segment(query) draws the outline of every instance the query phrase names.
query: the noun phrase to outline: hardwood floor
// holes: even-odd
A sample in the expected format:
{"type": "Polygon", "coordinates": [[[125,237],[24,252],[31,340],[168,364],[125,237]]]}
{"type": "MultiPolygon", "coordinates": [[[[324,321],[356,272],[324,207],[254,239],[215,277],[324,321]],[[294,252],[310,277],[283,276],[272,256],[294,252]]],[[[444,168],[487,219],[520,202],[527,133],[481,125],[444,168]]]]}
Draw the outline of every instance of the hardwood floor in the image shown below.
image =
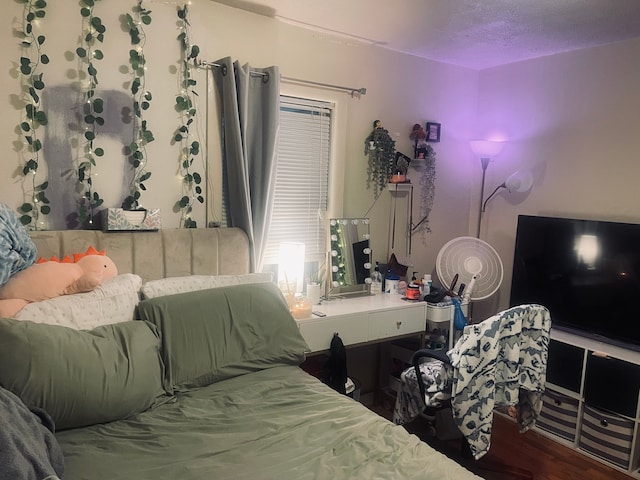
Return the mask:
{"type": "MultiPolygon", "coordinates": [[[[500,415],[495,415],[492,434],[492,444],[489,453],[477,462],[463,459],[460,454],[460,442],[440,442],[428,434],[427,422],[419,418],[404,427],[424,441],[487,480],[512,480],[521,477],[488,471],[482,467],[491,464],[523,469],[531,473],[533,480],[629,480],[633,477],[590,458],[548,438],[534,430],[520,435],[516,424],[512,420],[500,415]]],[[[379,414],[391,419],[393,405],[389,399],[371,408],[379,414]]]]}

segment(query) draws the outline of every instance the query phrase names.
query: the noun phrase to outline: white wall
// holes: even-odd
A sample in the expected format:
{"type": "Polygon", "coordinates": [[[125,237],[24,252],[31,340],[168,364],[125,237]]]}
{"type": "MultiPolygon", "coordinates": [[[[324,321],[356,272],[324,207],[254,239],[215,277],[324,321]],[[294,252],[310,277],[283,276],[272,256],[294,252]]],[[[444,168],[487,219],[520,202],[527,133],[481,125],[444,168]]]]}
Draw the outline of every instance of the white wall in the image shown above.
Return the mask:
{"type": "MultiPolygon", "coordinates": [[[[472,159],[466,141],[475,135],[473,115],[477,101],[478,74],[473,71],[428,61],[335,37],[305,30],[268,18],[238,10],[205,0],[193,0],[191,8],[191,40],[200,46],[202,60],[215,60],[228,56],[256,67],[278,65],[283,76],[333,84],[367,88],[367,95],[352,99],[349,94],[318,88],[302,88],[283,81],[282,93],[304,93],[337,102],[338,124],[335,152],[338,164],[334,186],[338,185],[331,211],[346,216],[362,216],[373,202],[373,192],[366,189],[366,159],[363,153],[364,141],[376,118],[396,137],[398,150],[411,154],[411,144],[408,136],[413,123],[442,122],[442,141],[435,145],[438,160],[435,204],[431,218],[432,234],[414,237],[412,261],[419,272],[432,271],[439,247],[453,237],[467,232],[472,159]]],[[[177,172],[177,152],[169,141],[179,121],[173,107],[177,86],[176,70],[179,58],[176,23],[176,2],[150,1],[143,4],[152,11],[152,24],[146,28],[147,88],[153,95],[152,106],[146,116],[157,140],[149,146],[149,169],[153,172],[141,201],[144,206],[161,208],[164,228],[178,227],[179,219],[172,208],[180,193],[177,172]]],[[[4,7],[0,32],[3,48],[0,54],[6,73],[0,77],[0,87],[5,94],[5,114],[0,117],[0,148],[5,153],[0,165],[0,201],[17,208],[23,201],[22,176],[15,174],[22,164],[16,149],[22,144],[15,127],[20,123],[21,108],[14,99],[19,93],[19,81],[16,69],[21,52],[12,29],[21,20],[22,6],[13,2],[4,7]]],[[[42,70],[47,87],[74,87],[78,79],[77,60],[73,54],[80,34],[81,19],[77,2],[50,2],[40,31],[48,37],[42,49],[52,60],[42,70]]],[[[105,59],[98,63],[100,87],[129,95],[127,66],[130,37],[121,27],[119,17],[137,3],[132,0],[110,0],[96,3],[95,11],[107,27],[104,49],[105,59]]],[[[121,181],[124,164],[120,139],[102,139],[107,154],[99,162],[96,186],[108,206],[119,206],[124,188],[121,181]]],[[[386,261],[389,253],[387,245],[390,195],[384,194],[371,210],[373,251],[376,260],[386,261]]],[[[206,98],[210,98],[209,124],[215,126],[215,89],[207,86],[205,74],[200,72],[196,89],[200,95],[198,130],[203,133],[207,129],[206,98]]],[[[210,159],[213,176],[210,187],[212,200],[211,211],[219,212],[218,135],[211,135],[210,159]]],[[[205,224],[204,208],[198,208],[194,215],[200,226],[205,224]]],[[[63,131],[72,141],[73,131],[63,131]]],[[[415,218],[419,216],[415,200],[415,218]]],[[[420,183],[412,172],[414,183],[420,183]]]]}
{"type": "MultiPolygon", "coordinates": [[[[640,39],[522,62],[480,72],[478,120],[486,129],[504,134],[508,142],[502,153],[490,165],[487,172],[487,187],[489,192],[511,173],[523,167],[532,169],[536,181],[528,195],[508,195],[504,190],[488,204],[482,225],[482,237],[496,248],[506,266],[506,275],[499,296],[480,305],[478,311],[485,315],[495,311],[496,304],[504,309],[508,306],[515,234],[518,214],[576,217],[640,223],[640,191],[637,184],[640,174],[640,88],[640,39]]],[[[476,198],[472,195],[471,224],[475,226],[476,198]]],[[[476,168],[479,183],[480,165],[476,168]]]]}
{"type": "MultiPolygon", "coordinates": [[[[483,221],[482,238],[492,243],[504,261],[506,273],[500,294],[478,305],[476,312],[481,317],[508,305],[515,229],[518,213],[560,215],[640,222],[640,195],[638,191],[640,139],[640,69],[638,40],[551,56],[477,72],[425,60],[302,29],[205,0],[194,0],[191,7],[192,41],[201,47],[201,59],[214,60],[227,56],[258,66],[279,65],[283,76],[368,89],[362,98],[320,88],[304,88],[283,82],[281,91],[335,101],[339,109],[335,152],[339,167],[335,170],[333,214],[360,217],[370,208],[374,195],[366,187],[366,159],[363,154],[363,142],[376,118],[396,137],[398,151],[412,152],[408,135],[414,123],[442,122],[442,142],[434,144],[437,154],[436,198],[431,218],[432,234],[414,236],[412,262],[419,273],[432,271],[439,248],[453,237],[475,233],[481,168],[468,149],[468,139],[501,134],[509,140],[504,150],[490,165],[486,175],[488,193],[516,169],[530,166],[536,174],[533,189],[527,195],[509,196],[503,191],[490,202],[483,221]]],[[[176,151],[169,141],[179,121],[173,107],[177,84],[175,72],[179,60],[175,3],[161,1],[144,3],[152,12],[153,22],[147,29],[147,88],[155,95],[148,118],[157,140],[149,148],[150,169],[153,173],[142,203],[162,209],[165,228],[178,227],[178,217],[171,209],[179,194],[176,151]]],[[[4,46],[0,54],[5,73],[0,76],[0,87],[4,95],[4,114],[0,116],[0,201],[16,207],[23,202],[23,183],[19,171],[22,142],[16,128],[21,119],[17,68],[20,51],[13,29],[20,24],[23,6],[12,1],[3,7],[0,40],[4,46]]],[[[80,34],[81,21],[77,2],[50,2],[41,32],[48,38],[42,49],[52,60],[42,69],[47,88],[76,86],[79,68],[73,54],[80,34]]],[[[119,17],[136,3],[132,0],[111,0],[97,3],[96,12],[107,25],[104,60],[99,63],[100,87],[128,94],[126,67],[130,39],[120,26],[119,17]]],[[[96,186],[111,207],[121,202],[123,157],[117,139],[105,140],[106,157],[100,163],[96,186]]],[[[374,259],[387,260],[390,195],[384,194],[371,210],[374,259]]],[[[209,123],[215,126],[215,90],[206,84],[205,73],[197,74],[201,99],[198,129],[204,135],[206,128],[206,99],[210,98],[209,123]]],[[[211,135],[211,210],[219,211],[219,174],[216,135],[211,135]]],[[[204,224],[204,207],[195,212],[200,225],[204,224]]],[[[417,187],[417,173],[412,171],[409,176],[417,187]]],[[[414,219],[419,217],[416,193],[414,219]]],[[[62,131],[72,139],[74,132],[62,131]]]]}

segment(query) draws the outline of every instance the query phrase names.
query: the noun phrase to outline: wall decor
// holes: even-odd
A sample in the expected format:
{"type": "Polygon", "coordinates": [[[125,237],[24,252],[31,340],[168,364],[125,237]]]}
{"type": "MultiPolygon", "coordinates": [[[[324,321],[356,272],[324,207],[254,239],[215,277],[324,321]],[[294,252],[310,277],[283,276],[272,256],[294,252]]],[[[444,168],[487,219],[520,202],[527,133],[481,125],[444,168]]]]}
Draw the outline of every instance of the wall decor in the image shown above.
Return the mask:
{"type": "Polygon", "coordinates": [[[391,176],[389,183],[410,183],[410,181],[406,176],[409,166],[411,162],[411,158],[404,154],[396,150],[395,157],[395,165],[394,172],[391,176]]]}
{"type": "Polygon", "coordinates": [[[201,185],[203,177],[195,170],[193,162],[200,153],[200,143],[191,131],[197,114],[194,98],[197,94],[194,89],[197,83],[192,74],[191,67],[198,64],[199,46],[191,44],[189,34],[190,25],[188,15],[188,8],[186,4],[177,11],[180,32],[177,38],[180,44],[181,50],[180,68],[179,70],[181,91],[176,97],[175,109],[180,113],[181,124],[174,133],[172,143],[180,144],[179,168],[180,174],[183,178],[181,198],[177,201],[175,207],[181,214],[181,225],[186,228],[197,228],[197,222],[190,217],[194,202],[205,203],[201,185]]]}
{"type": "Polygon", "coordinates": [[[94,15],[94,5],[100,0],[80,0],[82,21],[81,45],[76,49],[76,53],[80,60],[85,63],[88,84],[84,93],[85,102],[81,107],[83,111],[83,119],[85,126],[83,135],[85,142],[83,149],[85,155],[78,159],[77,174],[78,180],[84,193],[80,201],[78,221],[85,228],[94,228],[93,222],[98,208],[104,201],[93,187],[92,169],[96,164],[96,158],[104,156],[104,149],[95,145],[97,134],[97,126],[103,126],[105,122],[102,114],[104,110],[104,100],[97,95],[98,73],[96,62],[105,58],[102,50],[96,48],[97,42],[103,43],[106,30],[100,17],[94,15]]]}
{"type": "Polygon", "coordinates": [[[414,159],[420,159],[425,158],[428,152],[427,133],[420,123],[415,123],[409,136],[409,138],[413,141],[414,151],[414,159]]]}
{"type": "Polygon", "coordinates": [[[25,178],[25,195],[27,199],[18,209],[21,223],[31,229],[38,230],[44,224],[40,219],[40,214],[47,215],[51,212],[50,202],[46,195],[48,180],[41,181],[38,170],[42,148],[42,142],[38,135],[39,126],[47,126],[48,120],[45,111],[41,109],[41,96],[45,86],[40,66],[49,63],[49,57],[41,51],[46,38],[33,30],[46,15],[46,0],[26,0],[24,4],[22,30],[16,33],[21,37],[22,54],[20,60],[20,69],[21,99],[24,103],[23,119],[20,124],[20,130],[26,142],[25,147],[22,151],[23,159],[22,173],[25,178]]]}
{"type": "Polygon", "coordinates": [[[427,122],[426,125],[427,136],[426,141],[429,142],[439,142],[441,133],[441,123],[427,122]]]}
{"type": "Polygon", "coordinates": [[[151,173],[147,168],[147,160],[146,146],[155,140],[152,132],[148,127],[148,123],[143,114],[149,109],[152,95],[146,88],[146,79],[145,75],[146,63],[144,48],[146,41],[146,36],[143,26],[152,23],[151,11],[142,7],[142,0],[138,0],[132,10],[134,15],[127,13],[125,17],[133,48],[129,51],[129,61],[132,78],[130,89],[133,99],[133,139],[126,151],[128,155],[128,160],[134,171],[134,175],[131,185],[131,189],[129,194],[122,203],[122,207],[126,210],[133,210],[138,209],[141,192],[146,190],[145,182],[151,177],[151,173]]]}

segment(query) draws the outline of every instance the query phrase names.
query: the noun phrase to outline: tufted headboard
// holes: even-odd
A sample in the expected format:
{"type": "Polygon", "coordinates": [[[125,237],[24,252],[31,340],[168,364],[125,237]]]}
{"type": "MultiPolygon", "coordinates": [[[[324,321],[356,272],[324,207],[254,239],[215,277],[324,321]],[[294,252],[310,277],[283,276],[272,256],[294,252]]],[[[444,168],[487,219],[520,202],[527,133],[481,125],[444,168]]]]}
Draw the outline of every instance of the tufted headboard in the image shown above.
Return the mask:
{"type": "Polygon", "coordinates": [[[202,228],[200,229],[167,229],[156,231],[118,232],[105,232],[93,230],[34,231],[30,233],[38,252],[37,257],[49,258],[54,255],[61,259],[66,255],[84,252],[89,246],[93,246],[98,250],[105,250],[107,255],[114,261],[120,273],[134,273],[140,276],[145,282],[162,278],[192,275],[228,275],[249,273],[250,264],[249,241],[244,231],[238,228],[202,228]]]}

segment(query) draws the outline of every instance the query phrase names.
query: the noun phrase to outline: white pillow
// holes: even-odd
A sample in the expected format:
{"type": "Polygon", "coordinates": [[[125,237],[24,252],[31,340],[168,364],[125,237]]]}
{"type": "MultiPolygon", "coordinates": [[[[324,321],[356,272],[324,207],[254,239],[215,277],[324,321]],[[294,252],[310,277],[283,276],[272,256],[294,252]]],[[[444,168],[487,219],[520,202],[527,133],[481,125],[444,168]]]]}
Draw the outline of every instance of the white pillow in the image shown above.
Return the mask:
{"type": "Polygon", "coordinates": [[[139,301],[139,292],[142,285],[142,278],[137,275],[128,273],[119,275],[104,282],[91,292],[60,296],[55,298],[38,302],[29,303],[15,315],[16,319],[63,326],[79,330],[89,330],[99,326],[133,320],[136,307],[139,301]]]}
{"type": "Polygon", "coordinates": [[[150,281],[145,283],[142,287],[142,293],[144,298],[152,298],[181,293],[234,285],[259,283],[272,282],[272,273],[251,273],[240,275],[194,275],[178,277],[172,277],[150,281]]]}

